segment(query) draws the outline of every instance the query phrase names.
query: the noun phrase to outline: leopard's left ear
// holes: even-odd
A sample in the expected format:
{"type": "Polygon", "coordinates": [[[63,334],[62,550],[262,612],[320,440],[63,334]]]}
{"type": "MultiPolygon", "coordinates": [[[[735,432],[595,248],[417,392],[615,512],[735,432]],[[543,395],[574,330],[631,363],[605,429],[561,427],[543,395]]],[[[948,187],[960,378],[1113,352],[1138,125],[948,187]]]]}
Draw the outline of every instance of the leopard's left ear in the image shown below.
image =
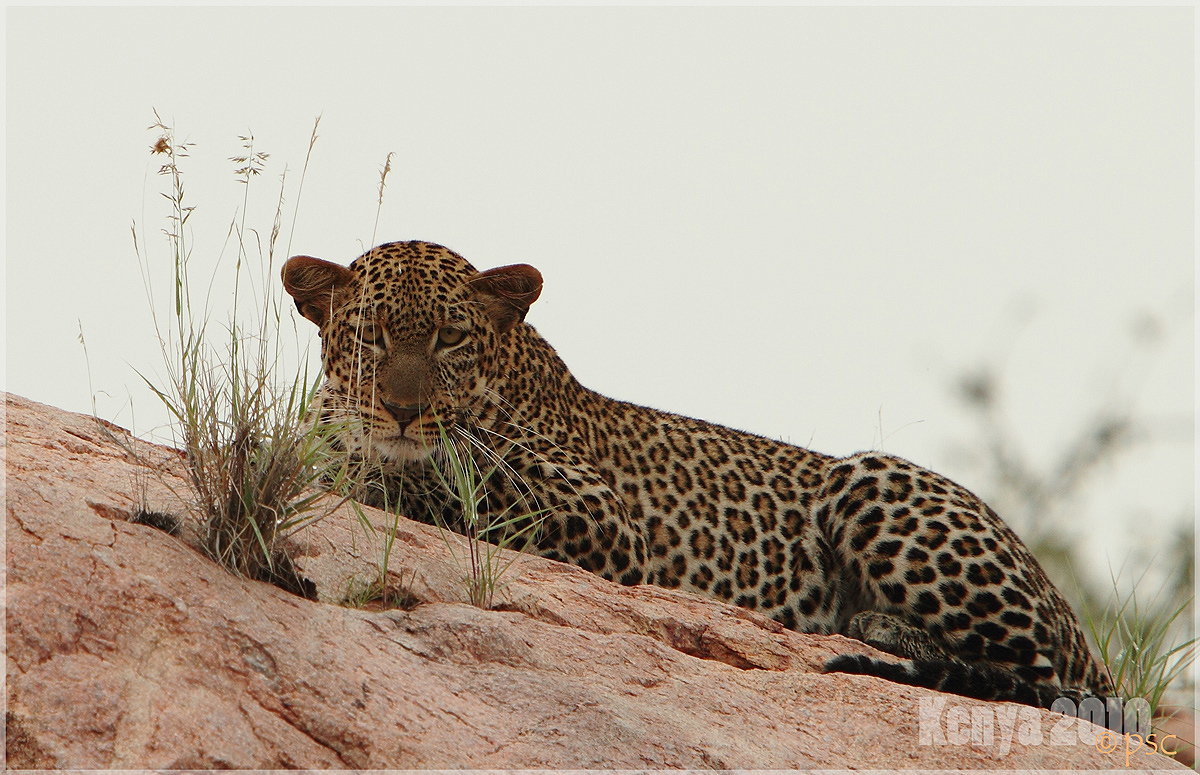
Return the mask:
{"type": "Polygon", "coordinates": [[[299,312],[320,327],[324,325],[334,305],[334,295],[340,289],[352,285],[355,281],[355,275],[349,268],[309,256],[293,256],[282,266],[281,275],[284,288],[294,299],[299,312]]]}
{"type": "Polygon", "coordinates": [[[523,263],[489,270],[477,274],[468,281],[477,298],[481,301],[499,333],[506,333],[523,320],[530,306],[540,296],[542,285],[542,276],[536,268],[523,263]]]}

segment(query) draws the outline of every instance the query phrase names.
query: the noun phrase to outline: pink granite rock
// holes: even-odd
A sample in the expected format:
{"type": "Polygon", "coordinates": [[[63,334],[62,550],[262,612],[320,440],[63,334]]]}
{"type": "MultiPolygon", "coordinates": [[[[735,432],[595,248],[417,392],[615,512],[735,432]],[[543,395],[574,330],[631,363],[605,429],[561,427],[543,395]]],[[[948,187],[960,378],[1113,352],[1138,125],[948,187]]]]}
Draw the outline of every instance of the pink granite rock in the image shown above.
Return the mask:
{"type": "MultiPolygon", "coordinates": [[[[345,505],[289,540],[298,568],[317,588],[318,602],[234,577],[181,539],[127,520],[138,507],[183,514],[187,490],[177,452],[128,439],[122,430],[11,395],[7,397],[7,755],[10,768],[134,769],[247,768],[939,768],[1125,768],[1125,750],[1102,753],[1091,740],[1098,729],[1085,722],[1011,704],[978,702],[866,677],[820,673],[820,665],[834,654],[871,651],[850,639],[795,634],[760,616],[715,602],[653,587],[622,588],[568,565],[517,555],[491,611],[470,606],[451,547],[462,557],[463,539],[399,519],[388,577],[419,603],[409,610],[359,610],[338,604],[356,584],[377,576],[380,543],[345,505]],[[112,434],[155,467],[149,478],[112,434]]],[[[1165,756],[1130,753],[1133,767],[1183,769],[1165,756]]],[[[389,516],[364,508],[369,520],[382,528],[389,516]]]]}

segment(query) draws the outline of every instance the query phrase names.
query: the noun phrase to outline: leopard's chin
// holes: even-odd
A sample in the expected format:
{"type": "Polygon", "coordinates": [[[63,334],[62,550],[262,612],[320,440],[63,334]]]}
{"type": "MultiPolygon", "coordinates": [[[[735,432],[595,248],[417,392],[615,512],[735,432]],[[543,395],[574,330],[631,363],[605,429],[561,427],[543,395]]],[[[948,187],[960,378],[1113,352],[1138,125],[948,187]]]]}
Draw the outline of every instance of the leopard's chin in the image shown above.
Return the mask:
{"type": "Polygon", "coordinates": [[[385,439],[374,439],[372,443],[373,450],[378,459],[386,463],[422,462],[430,458],[435,448],[426,444],[401,436],[385,439]]]}

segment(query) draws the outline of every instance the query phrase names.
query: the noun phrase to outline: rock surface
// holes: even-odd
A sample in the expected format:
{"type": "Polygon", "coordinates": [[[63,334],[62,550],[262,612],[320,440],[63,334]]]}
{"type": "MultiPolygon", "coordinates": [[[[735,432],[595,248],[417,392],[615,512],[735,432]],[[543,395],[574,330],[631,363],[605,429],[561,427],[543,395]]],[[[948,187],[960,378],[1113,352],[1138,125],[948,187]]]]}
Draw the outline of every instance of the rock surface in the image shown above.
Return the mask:
{"type": "MultiPolygon", "coordinates": [[[[822,674],[819,667],[834,654],[872,651],[856,641],[788,632],[763,617],[722,604],[652,587],[622,588],[570,566],[524,555],[515,556],[491,611],[466,604],[460,561],[466,544],[425,525],[398,520],[388,577],[419,603],[411,609],[363,610],[335,604],[359,583],[377,576],[382,533],[370,534],[346,504],[289,540],[299,568],[315,584],[319,601],[303,599],[270,585],[235,578],[180,539],[127,519],[138,507],[182,515],[186,486],[177,452],[133,440],[119,428],[9,395],[6,402],[7,767],[95,769],[276,768],[1056,768],[1125,769],[1125,750],[1103,753],[1091,741],[1098,729],[1085,722],[1011,704],[978,702],[861,676],[822,674]]],[[[1166,757],[1136,752],[1127,763],[1140,768],[1183,768],[1166,757]]],[[[368,520],[383,530],[389,515],[363,508],[368,520]]]]}

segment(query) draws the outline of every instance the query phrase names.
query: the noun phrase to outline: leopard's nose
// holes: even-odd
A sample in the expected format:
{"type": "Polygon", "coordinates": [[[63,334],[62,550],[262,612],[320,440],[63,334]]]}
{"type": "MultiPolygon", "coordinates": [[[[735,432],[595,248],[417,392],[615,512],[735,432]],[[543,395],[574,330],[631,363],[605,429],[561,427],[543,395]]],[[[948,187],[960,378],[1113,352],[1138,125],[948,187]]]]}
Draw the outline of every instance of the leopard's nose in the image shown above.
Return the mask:
{"type": "Polygon", "coordinates": [[[421,409],[419,405],[402,406],[385,400],[381,400],[381,404],[388,413],[392,415],[397,422],[403,425],[409,422],[415,418],[420,414],[421,409]]]}

